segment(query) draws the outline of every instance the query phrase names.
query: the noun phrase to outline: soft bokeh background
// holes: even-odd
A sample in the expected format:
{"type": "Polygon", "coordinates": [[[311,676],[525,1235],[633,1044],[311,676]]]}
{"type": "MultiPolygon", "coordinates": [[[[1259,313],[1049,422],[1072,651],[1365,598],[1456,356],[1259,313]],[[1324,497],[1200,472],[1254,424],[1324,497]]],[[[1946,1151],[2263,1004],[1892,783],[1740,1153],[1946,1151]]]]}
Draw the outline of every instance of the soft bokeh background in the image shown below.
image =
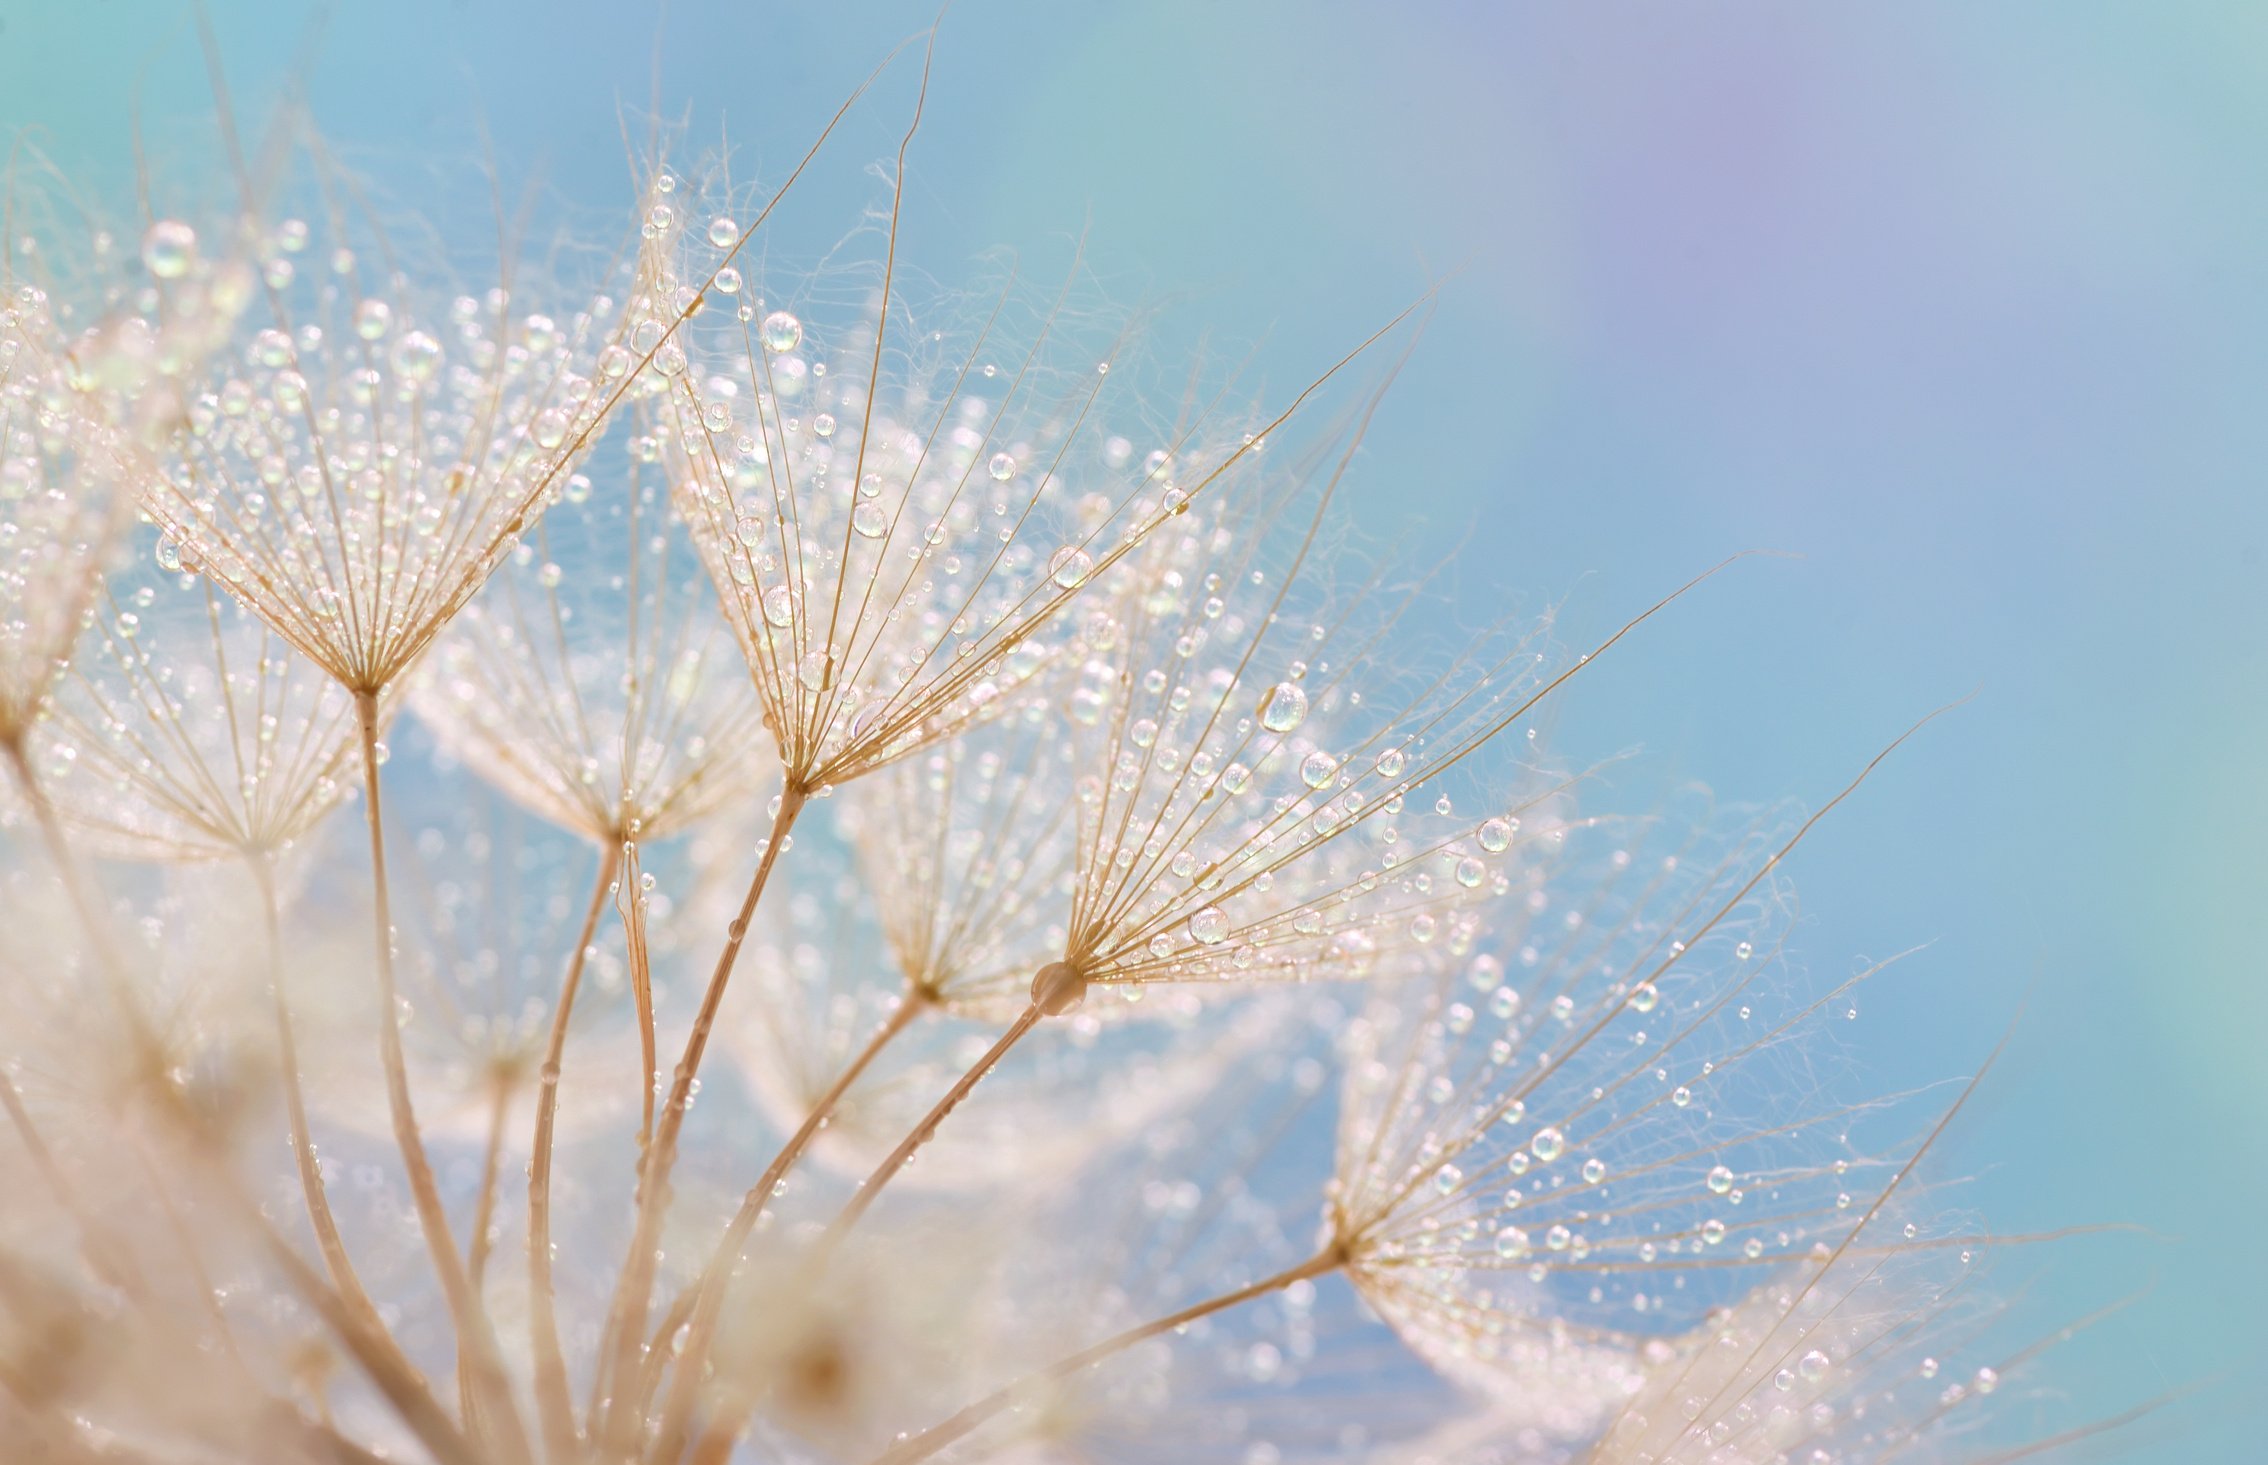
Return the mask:
{"type": "MultiPolygon", "coordinates": [[[[1382,529],[1417,514],[1445,546],[1469,529],[1453,614],[1477,621],[1514,591],[1589,634],[1731,549],[1771,545],[1803,558],[1744,563],[1584,677],[1559,726],[1561,746],[1594,753],[1641,745],[1654,771],[1705,779],[1729,799],[1824,798],[1915,715],[1972,690],[1979,695],[1912,744],[1797,857],[1809,964],[1822,976],[1921,941],[1934,944],[1870,997],[1851,1041],[1886,1086],[1969,1071],[2031,994],[2009,1054],[1951,1142],[1980,1207],[2003,1229],[2131,1220],[2158,1238],[2072,1247],[2038,1300],[2091,1303],[2155,1276],[2144,1306],[2070,1349],[2060,1375],[2082,1400],[2126,1401],[2202,1378],[2221,1383],[2124,1445],[2146,1459],[2259,1460],[2268,1280],[2259,1234],[2268,1205],[2268,854],[2268,492],[2268,10],[2245,4],[1359,6],[1328,0],[1205,0],[1113,8],[966,0],[948,18],[915,171],[913,257],[944,276],[977,250],[1078,234],[1122,294],[1175,293],[1289,388],[1450,270],[1440,313],[1372,435],[1357,511],[1382,529]]],[[[618,114],[651,98],[657,16],[601,0],[341,5],[321,28],[275,0],[212,0],[233,86],[255,115],[299,77],[321,125],[375,173],[410,189],[427,156],[478,156],[483,119],[509,192],[533,171],[578,208],[619,209],[628,196],[618,114]]],[[[0,0],[0,128],[38,124],[45,149],[124,207],[134,103],[155,135],[211,113],[186,7],[124,0],[0,0]]],[[[926,4],[794,5],[688,0],[658,22],[664,106],[776,170],[892,44],[927,24],[926,4]]],[[[901,66],[804,185],[806,218],[861,206],[906,114],[913,71],[901,66]]]]}

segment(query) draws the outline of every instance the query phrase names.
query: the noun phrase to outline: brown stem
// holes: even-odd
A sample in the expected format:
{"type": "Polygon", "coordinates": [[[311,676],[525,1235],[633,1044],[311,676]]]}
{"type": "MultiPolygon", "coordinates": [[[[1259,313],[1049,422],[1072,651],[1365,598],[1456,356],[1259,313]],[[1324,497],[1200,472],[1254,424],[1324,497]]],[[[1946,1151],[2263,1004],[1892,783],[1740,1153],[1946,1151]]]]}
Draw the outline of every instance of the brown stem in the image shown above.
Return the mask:
{"type": "Polygon", "coordinates": [[[975,1086],[1045,1014],[1038,1001],[1030,1003],[989,1050],[961,1076],[915,1128],[895,1148],[864,1181],[829,1228],[825,1238],[830,1242],[838,1241],[857,1223],[885,1186],[933,1136],[938,1126],[975,1086]]]}
{"type": "Polygon", "coordinates": [[[498,1441],[513,1462],[530,1462],[529,1448],[494,1341],[493,1333],[458,1255],[436,1179],[424,1146],[411,1099],[398,1015],[399,1003],[394,967],[390,898],[385,859],[377,745],[378,699],[375,691],[359,690],[354,693],[360,726],[375,905],[377,972],[380,991],[379,1047],[387,1084],[391,1120],[430,1257],[448,1299],[461,1351],[469,1357],[484,1396],[494,1409],[483,1411],[483,1420],[502,1433],[498,1441]]]}
{"type": "Polygon", "coordinates": [[[792,782],[783,790],[761,857],[706,988],[651,1142],[640,1158],[637,1215],[631,1245],[605,1331],[612,1347],[602,1355],[598,1397],[609,1399],[604,1436],[614,1454],[631,1453],[630,1402],[625,1388],[635,1373],[657,1266],[656,1253],[670,1198],[669,1177],[698,1069],[747,931],[771,873],[809,794],[792,782]]]}
{"type": "Polygon", "coordinates": [[[555,1123],[564,1047],[579,986],[604,905],[622,859],[623,843],[609,840],[603,853],[577,941],[570,955],[554,1015],[539,1079],[535,1128],[529,1172],[528,1254],[531,1284],[530,1321],[538,1415],[548,1460],[561,1463],[572,1458],[577,1442],[566,1364],[558,1330],[551,1252],[550,1205],[555,1123]]]}
{"type": "Polygon", "coordinates": [[[843,1097],[884,1049],[932,1004],[924,997],[910,991],[813,1105],[809,1113],[750,1190],[711,1257],[700,1280],[685,1345],[679,1352],[660,1430],[649,1458],[658,1461],[674,1461],[682,1448],[708,1348],[719,1322],[731,1273],[749,1236],[778,1186],[835,1111],[843,1097]]]}
{"type": "Polygon", "coordinates": [[[641,1157],[651,1145],[658,1074],[658,1062],[650,954],[645,926],[645,909],[640,899],[642,876],[637,845],[626,843],[616,907],[624,922],[625,952],[639,1032],[641,1055],[641,1119],[636,1148],[641,1157]]]}
{"type": "Polygon", "coordinates": [[[353,1313],[373,1338],[392,1351],[398,1366],[414,1374],[415,1368],[401,1352],[354,1268],[330,1207],[311,1136],[293,1023],[284,987],[279,908],[273,871],[265,855],[253,855],[247,860],[261,896],[269,987],[278,1037],[281,1077],[293,1154],[307,1213],[330,1279],[343,1305],[353,1313]]]}
{"type": "Polygon", "coordinates": [[[1328,1274],[1344,1264],[1345,1253],[1335,1244],[1300,1264],[1272,1276],[1129,1329],[1023,1377],[963,1409],[938,1424],[905,1439],[875,1459],[870,1465],[913,1465],[968,1434],[1018,1402],[1034,1397],[1043,1387],[1069,1377],[1150,1338],[1304,1280],[1328,1274]]]}

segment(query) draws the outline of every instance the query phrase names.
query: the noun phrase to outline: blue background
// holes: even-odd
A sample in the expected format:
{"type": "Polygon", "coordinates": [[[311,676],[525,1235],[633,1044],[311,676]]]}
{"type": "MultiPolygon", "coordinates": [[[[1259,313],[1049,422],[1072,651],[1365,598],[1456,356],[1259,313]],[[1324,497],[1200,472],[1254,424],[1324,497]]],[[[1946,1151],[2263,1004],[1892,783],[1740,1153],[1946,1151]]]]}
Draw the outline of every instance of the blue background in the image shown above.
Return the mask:
{"type": "MultiPolygon", "coordinates": [[[[1968,1071],[2032,992],[2009,1056],[1950,1143],[1977,1205],[2002,1229],[2130,1220],[2157,1238],[2069,1248],[2034,1299],[2047,1317],[2156,1278],[2146,1305],[2067,1350],[2058,1375],[2082,1399],[2129,1400],[2205,1377],[2224,1381],[2131,1446],[2191,1460],[2256,1460],[2268,1287],[2258,1236],[2268,1197],[2268,986],[2263,958],[2268,494],[2268,8],[2239,4],[1360,6],[1329,0],[1091,7],[970,0],[948,16],[909,202],[913,259],[946,279],[974,252],[1077,235],[1122,297],[1174,293],[1288,389],[1450,270],[1441,311],[1372,434],[1354,511],[1381,531],[1416,513],[1445,550],[1469,531],[1444,624],[1564,597],[1579,640],[1728,551],[1768,545],[1803,557],[1744,563],[1584,676],[1558,722],[1560,747],[1595,754],[1641,744],[1657,772],[1705,779],[1729,799],[1823,798],[1917,714],[1974,689],[1977,697],[1912,744],[1797,857],[1804,952],[1820,977],[1922,941],[1933,944],[1872,993],[1851,1041],[1884,1087],[1968,1071]]],[[[890,45],[928,23],[926,5],[606,4],[404,3],[341,7],[315,32],[293,5],[217,0],[211,7],[241,106],[260,116],[295,78],[350,159],[413,200],[430,158],[478,159],[484,121],[506,194],[532,176],[610,228],[629,196],[622,132],[648,109],[659,25],[663,108],[775,175],[890,45]]],[[[121,212],[131,207],[131,117],[137,104],[163,158],[171,125],[211,114],[189,12],[177,4],[0,0],[0,127],[39,126],[41,146],[121,212]]],[[[913,68],[900,66],[799,189],[804,219],[851,218],[907,115],[913,68]]]]}

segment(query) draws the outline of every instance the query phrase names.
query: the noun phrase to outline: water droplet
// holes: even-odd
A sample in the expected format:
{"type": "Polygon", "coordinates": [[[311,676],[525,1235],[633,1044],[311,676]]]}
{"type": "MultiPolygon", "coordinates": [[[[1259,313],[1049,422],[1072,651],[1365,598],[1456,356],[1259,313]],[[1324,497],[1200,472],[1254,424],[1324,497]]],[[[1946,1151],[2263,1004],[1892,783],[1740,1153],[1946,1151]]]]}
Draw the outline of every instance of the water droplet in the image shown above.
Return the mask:
{"type": "Polygon", "coordinates": [[[399,338],[389,355],[393,371],[408,381],[421,382],[431,379],[438,367],[442,349],[438,340],[422,331],[412,331],[399,338]]]}
{"type": "Polygon", "coordinates": [[[1307,754],[1300,767],[1301,780],[1310,788],[1319,790],[1329,785],[1337,773],[1338,765],[1337,760],[1326,752],[1319,750],[1307,754]]]}
{"type": "Polygon", "coordinates": [[[1458,884],[1467,888],[1478,888],[1486,878],[1486,865],[1476,857],[1467,857],[1458,861],[1452,873],[1458,884]]]}
{"type": "Polygon", "coordinates": [[[871,501],[862,501],[855,508],[852,515],[852,527],[857,534],[868,539],[882,538],[888,527],[888,517],[880,505],[871,501]]]}
{"type": "Polygon", "coordinates": [[[1225,914],[1216,907],[1208,906],[1194,913],[1188,920],[1189,932],[1192,938],[1202,944],[1213,945],[1225,940],[1229,932],[1229,921],[1225,914]]]}
{"type": "Polygon", "coordinates": [[[1380,776],[1390,779],[1399,777],[1406,767],[1406,757],[1400,748],[1390,748],[1379,754],[1374,764],[1375,770],[1380,776]]]}
{"type": "Polygon", "coordinates": [[[390,306],[382,300],[366,299],[357,306],[354,318],[354,330],[362,340],[375,342],[388,334],[392,324],[392,312],[390,306]]]}
{"type": "Polygon", "coordinates": [[[1494,1242],[1494,1249],[1499,1257],[1516,1258],[1528,1254],[1531,1245],[1528,1233],[1518,1226],[1505,1226],[1497,1232],[1494,1242]]]}
{"type": "Polygon", "coordinates": [[[1308,714],[1308,700],[1304,691],[1292,682],[1279,682],[1272,687],[1262,703],[1260,717],[1262,725],[1271,732],[1288,733],[1302,724],[1308,714]]]}
{"type": "Polygon", "coordinates": [[[802,340],[802,325],[799,319],[785,310],[771,312],[763,320],[760,331],[763,343],[767,349],[775,353],[783,353],[794,350],[802,340]]]}
{"type": "Polygon", "coordinates": [[[1826,1375],[1830,1366],[1830,1360],[1824,1352],[1814,1349],[1806,1352],[1798,1363],[1798,1371],[1803,1379],[1809,1382],[1817,1382],[1826,1375]]]}
{"type": "Polygon", "coordinates": [[[1461,1183],[1464,1177],[1463,1171],[1456,1164],[1444,1164],[1436,1172],[1433,1179],[1436,1190],[1445,1195],[1453,1193],[1461,1183]]]}
{"type": "Polygon", "coordinates": [[[1482,822],[1477,831],[1477,840],[1483,850],[1489,853],[1501,853],[1509,847],[1512,835],[1512,827],[1506,819],[1493,817],[1482,822]]]}
{"type": "Polygon", "coordinates": [[[1050,561],[1050,578],[1058,586],[1067,589],[1075,588],[1084,583],[1094,569],[1092,557],[1084,550],[1075,546],[1067,546],[1055,552],[1050,561]]]}
{"type": "Polygon", "coordinates": [[[1013,477],[1017,466],[1015,458],[1006,452],[994,454],[988,464],[988,472],[994,480],[1004,482],[1013,477]]]}
{"type": "Polygon", "coordinates": [[[739,241],[740,233],[737,223],[729,217],[719,216],[710,222],[707,233],[710,244],[721,249],[729,248],[739,241]]]}
{"type": "Polygon", "coordinates": [[[155,559],[160,568],[171,572],[182,569],[182,557],[180,545],[169,536],[160,539],[155,548],[155,559]]]}
{"type": "Polygon", "coordinates": [[[160,279],[178,279],[187,273],[195,257],[197,241],[195,231],[186,223],[171,219],[156,221],[146,233],[142,248],[142,260],[153,276],[160,279]]]}
{"type": "Polygon", "coordinates": [[[1712,1168],[1707,1174],[1706,1181],[1708,1189],[1715,1194],[1722,1195],[1726,1194],[1731,1190],[1734,1179],[1733,1171],[1721,1164],[1712,1168]]]}
{"type": "Polygon", "coordinates": [[[1603,1160],[1593,1156],[1585,1161],[1581,1170],[1582,1179],[1589,1184],[1596,1185],[1603,1181],[1606,1173],[1606,1166],[1603,1160]]]}
{"type": "Polygon", "coordinates": [[[1535,1132],[1528,1147],[1537,1160],[1544,1163],[1549,1163],[1557,1159],[1564,1150],[1564,1136],[1558,1128],[1547,1126],[1535,1132]]]}
{"type": "Polygon", "coordinates": [[[792,594],[786,586],[775,586],[765,592],[762,601],[764,619],[771,626],[782,628],[790,626],[793,620],[794,607],[792,594]]]}

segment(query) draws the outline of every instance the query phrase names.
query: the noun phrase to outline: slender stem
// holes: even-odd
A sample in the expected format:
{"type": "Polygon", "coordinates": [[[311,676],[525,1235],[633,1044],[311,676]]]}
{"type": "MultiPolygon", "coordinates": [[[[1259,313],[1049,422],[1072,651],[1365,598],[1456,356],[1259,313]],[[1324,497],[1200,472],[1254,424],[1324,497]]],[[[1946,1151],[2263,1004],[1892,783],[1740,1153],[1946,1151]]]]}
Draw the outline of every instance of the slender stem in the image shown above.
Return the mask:
{"type": "Polygon", "coordinates": [[[579,986],[604,905],[622,859],[623,843],[611,839],[604,849],[575,947],[571,953],[555,1010],[539,1081],[535,1130],[529,1170],[528,1256],[531,1284],[530,1319],[538,1416],[548,1460],[563,1462],[572,1457],[577,1441],[565,1359],[558,1330],[551,1252],[550,1205],[555,1123],[564,1047],[579,986]]]}
{"type": "Polygon", "coordinates": [[[827,1240],[836,1242],[855,1225],[889,1182],[934,1135],[938,1126],[1026,1033],[1045,1016],[1037,1002],[1028,1005],[996,1042],[954,1084],[922,1120],[876,1168],[855,1193],[827,1231],[827,1240]]]}
{"type": "Polygon", "coordinates": [[[1012,1406],[1036,1396],[1044,1386],[1063,1380],[1150,1338],[1302,1281],[1333,1272],[1345,1263],[1345,1253],[1335,1245],[1282,1272],[1129,1329],[1027,1375],[963,1409],[938,1424],[909,1437],[876,1458],[870,1465],[913,1465],[963,1437],[1012,1406]]]}
{"type": "Polygon", "coordinates": [[[649,1458],[658,1461],[673,1461],[682,1448],[707,1352],[719,1322],[731,1273],[747,1240],[777,1187],[840,1105],[840,1101],[884,1049],[932,1004],[925,997],[909,992],[813,1105],[809,1113],[750,1190],[711,1257],[699,1283],[685,1346],[679,1351],[660,1430],[649,1458]]]}
{"type": "Polygon", "coordinates": [[[632,1430],[627,1385],[634,1376],[657,1267],[657,1249],[670,1198],[669,1179],[695,1078],[747,931],[771,873],[809,794],[792,781],[783,791],[755,871],[708,984],[673,1077],[668,1099],[656,1124],[653,1139],[640,1158],[637,1215],[631,1245],[605,1331],[613,1346],[602,1354],[600,1387],[595,1396],[608,1399],[604,1436],[614,1454],[629,1454],[632,1430]]]}
{"type": "Polygon", "coordinates": [[[492,1249],[491,1235],[501,1162],[504,1129],[514,1088],[511,1074],[499,1074],[496,1078],[489,1123],[485,1139],[481,1180],[474,1215],[467,1239],[468,1280],[476,1295],[482,1289],[487,1261],[492,1249]]]}
{"type": "Polygon", "coordinates": [[[392,1352],[397,1365],[414,1374],[415,1369],[401,1352],[354,1268],[330,1207],[311,1136],[294,1028],[284,987],[279,906],[272,868],[266,855],[251,855],[247,862],[261,896],[269,986],[278,1039],[281,1076],[294,1159],[306,1210],[330,1279],[342,1302],[375,1339],[392,1352]]]}
{"type": "Polygon", "coordinates": [[[399,1028],[389,887],[386,870],[377,744],[378,702],[375,691],[355,691],[361,737],[375,904],[375,938],[381,1014],[378,1028],[392,1124],[433,1266],[449,1302],[461,1351],[469,1356],[485,1397],[496,1407],[482,1417],[502,1431],[500,1442],[511,1461],[526,1462],[532,1458],[487,1319],[456,1250],[433,1168],[426,1153],[409,1092],[406,1061],[399,1028]]]}

